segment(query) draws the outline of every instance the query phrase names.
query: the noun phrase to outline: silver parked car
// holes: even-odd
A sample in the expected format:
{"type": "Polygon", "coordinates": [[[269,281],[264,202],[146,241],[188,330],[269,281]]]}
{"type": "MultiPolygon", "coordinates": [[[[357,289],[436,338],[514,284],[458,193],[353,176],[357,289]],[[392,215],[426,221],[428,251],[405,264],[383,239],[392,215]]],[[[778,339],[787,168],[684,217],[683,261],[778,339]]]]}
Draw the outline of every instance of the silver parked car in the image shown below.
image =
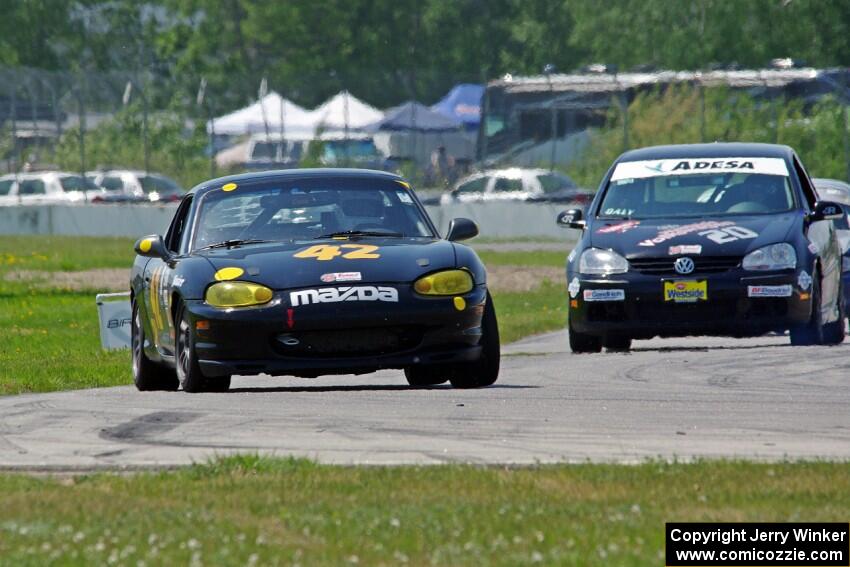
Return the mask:
{"type": "Polygon", "coordinates": [[[41,172],[25,172],[0,176],[0,205],[27,205],[73,203],[79,203],[92,200],[103,194],[102,190],[88,179],[79,174],[60,171],[43,171],[41,172]]]}
{"type": "Polygon", "coordinates": [[[176,181],[164,175],[133,170],[100,170],[87,172],[87,178],[103,189],[106,193],[93,201],[98,202],[162,202],[177,201],[182,198],[184,191],[176,181]]]}
{"type": "Polygon", "coordinates": [[[486,170],[468,176],[458,181],[450,192],[444,193],[441,198],[441,203],[459,202],[464,203],[494,201],[569,202],[583,205],[589,203],[593,195],[590,191],[579,189],[574,181],[564,174],[543,169],[523,168],[507,168],[486,170]]]}

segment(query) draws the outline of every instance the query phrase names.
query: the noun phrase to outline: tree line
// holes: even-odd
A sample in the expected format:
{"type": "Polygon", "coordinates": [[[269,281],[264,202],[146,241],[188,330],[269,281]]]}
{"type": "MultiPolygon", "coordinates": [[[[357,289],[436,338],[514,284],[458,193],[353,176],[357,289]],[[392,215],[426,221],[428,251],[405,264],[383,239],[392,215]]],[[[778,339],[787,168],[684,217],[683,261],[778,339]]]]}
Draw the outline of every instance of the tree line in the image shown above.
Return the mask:
{"type": "Polygon", "coordinates": [[[212,102],[223,111],[256,98],[260,77],[267,77],[269,86],[305,106],[313,106],[344,87],[378,107],[386,107],[414,97],[431,103],[458,81],[480,82],[505,74],[536,74],[548,63],[565,73],[591,63],[607,63],[624,72],[639,65],[675,69],[695,69],[718,65],[764,66],[773,57],[792,57],[816,66],[850,65],[850,13],[844,0],[423,0],[53,0],[0,0],[0,64],[70,71],[138,70],[190,97],[204,76],[212,102]]]}

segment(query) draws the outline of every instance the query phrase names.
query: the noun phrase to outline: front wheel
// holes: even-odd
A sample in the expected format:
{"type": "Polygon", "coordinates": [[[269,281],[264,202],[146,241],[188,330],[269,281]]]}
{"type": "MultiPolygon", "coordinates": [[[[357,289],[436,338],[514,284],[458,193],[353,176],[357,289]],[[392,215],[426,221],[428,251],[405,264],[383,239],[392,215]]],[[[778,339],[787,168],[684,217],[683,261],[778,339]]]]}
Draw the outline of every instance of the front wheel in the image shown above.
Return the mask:
{"type": "Polygon", "coordinates": [[[470,363],[460,364],[455,367],[449,377],[452,386],[456,388],[478,388],[492,385],[497,381],[500,364],[500,344],[499,333],[495,309],[491,296],[488,291],[482,319],[482,336],[480,342],[482,349],[481,356],[478,361],[470,363]]]}
{"type": "Polygon", "coordinates": [[[191,393],[210,392],[224,392],[230,388],[231,376],[208,378],[202,374],[194,347],[194,338],[186,312],[185,305],[178,306],[175,324],[177,329],[176,338],[176,362],[177,374],[180,384],[185,392],[191,393]]]}
{"type": "Polygon", "coordinates": [[[178,389],[179,382],[175,371],[149,359],[144,351],[145,337],[139,306],[134,300],[132,304],[131,337],[132,365],[133,376],[135,385],[139,391],[155,391],[160,390],[173,391],[178,389]]]}
{"type": "Polygon", "coordinates": [[[571,322],[568,321],[568,326],[569,342],[571,351],[576,354],[591,353],[599,353],[602,348],[602,342],[600,337],[577,332],[573,328],[571,322]]]}

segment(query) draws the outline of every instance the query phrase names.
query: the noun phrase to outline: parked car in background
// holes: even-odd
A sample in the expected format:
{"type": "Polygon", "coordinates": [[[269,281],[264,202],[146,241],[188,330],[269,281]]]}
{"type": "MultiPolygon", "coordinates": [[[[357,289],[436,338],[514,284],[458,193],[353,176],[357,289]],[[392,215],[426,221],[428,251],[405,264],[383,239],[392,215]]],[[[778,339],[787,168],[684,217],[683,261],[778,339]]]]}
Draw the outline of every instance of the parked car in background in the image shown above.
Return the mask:
{"type": "Polygon", "coordinates": [[[813,182],[818,195],[822,199],[837,202],[846,207],[850,207],[850,184],[840,180],[821,178],[813,178],[813,182]]]}
{"type": "Polygon", "coordinates": [[[593,193],[579,188],[575,182],[564,174],[543,169],[521,168],[487,170],[470,175],[458,181],[451,191],[442,195],[441,203],[461,202],[465,203],[491,201],[563,202],[567,202],[585,205],[592,201],[593,193]]]}
{"type": "Polygon", "coordinates": [[[274,169],[288,169],[298,167],[308,142],[281,138],[280,134],[257,134],[250,138],[247,149],[247,158],[244,164],[247,169],[257,170],[274,169]]]}
{"type": "Polygon", "coordinates": [[[819,199],[835,202],[842,206],[844,213],[843,219],[833,220],[842,254],[842,276],[845,304],[850,304],[850,184],[839,180],[819,178],[814,178],[813,182],[819,199]]]}
{"type": "Polygon", "coordinates": [[[184,191],[173,179],[160,174],[131,170],[100,170],[86,173],[86,177],[104,190],[104,193],[94,198],[92,202],[176,202],[182,198],[184,191]]]}
{"type": "Polygon", "coordinates": [[[98,186],[82,175],[73,173],[58,171],[45,171],[41,172],[24,172],[16,174],[10,174],[0,177],[0,205],[13,205],[22,204],[26,205],[82,202],[95,199],[103,193],[98,186]]]}

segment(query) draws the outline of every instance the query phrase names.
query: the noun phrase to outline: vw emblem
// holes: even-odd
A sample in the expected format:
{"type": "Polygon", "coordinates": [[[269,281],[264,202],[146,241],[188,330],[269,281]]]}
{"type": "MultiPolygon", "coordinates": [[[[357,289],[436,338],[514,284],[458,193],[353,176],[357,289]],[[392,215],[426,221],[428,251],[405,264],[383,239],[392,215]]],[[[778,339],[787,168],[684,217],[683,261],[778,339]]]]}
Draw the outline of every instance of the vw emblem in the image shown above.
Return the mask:
{"type": "Polygon", "coordinates": [[[687,257],[681,257],[677,258],[674,264],[674,268],[676,272],[683,275],[692,273],[695,268],[695,263],[691,258],[687,257]]]}

